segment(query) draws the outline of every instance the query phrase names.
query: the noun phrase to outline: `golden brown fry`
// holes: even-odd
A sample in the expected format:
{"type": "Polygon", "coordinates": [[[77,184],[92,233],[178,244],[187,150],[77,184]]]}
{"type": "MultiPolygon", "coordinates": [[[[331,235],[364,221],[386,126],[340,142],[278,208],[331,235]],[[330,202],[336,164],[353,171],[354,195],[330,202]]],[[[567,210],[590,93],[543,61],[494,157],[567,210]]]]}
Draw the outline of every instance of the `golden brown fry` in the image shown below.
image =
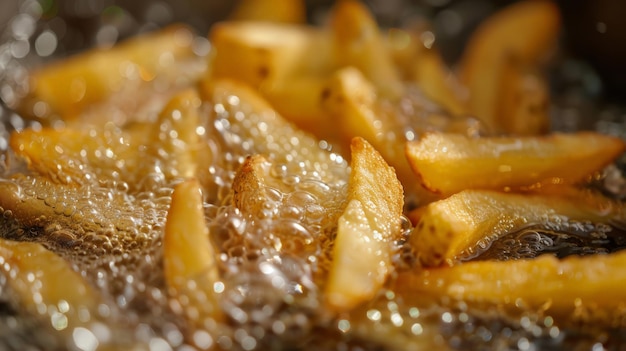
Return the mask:
{"type": "Polygon", "coordinates": [[[466,190],[439,201],[430,204],[417,210],[409,216],[417,224],[410,237],[410,241],[420,261],[426,266],[453,265],[460,254],[476,246],[479,241],[493,240],[502,235],[520,230],[525,227],[536,225],[553,226],[574,221],[609,222],[613,220],[623,220],[625,213],[622,205],[599,195],[575,191],[571,191],[544,195],[526,195],[480,190],[466,190]]]}
{"type": "Polygon", "coordinates": [[[240,0],[237,6],[231,15],[232,20],[259,21],[291,23],[304,23],[306,20],[305,6],[304,1],[300,0],[240,0]]]}
{"type": "Polygon", "coordinates": [[[60,129],[44,128],[40,130],[28,129],[11,134],[10,144],[16,155],[25,159],[29,168],[57,182],[68,184],[83,184],[98,180],[120,179],[127,182],[132,189],[147,170],[157,163],[167,179],[195,177],[198,164],[205,165],[210,162],[211,153],[201,141],[196,131],[199,124],[198,110],[202,101],[195,90],[188,89],[176,94],[167,106],[161,111],[157,123],[132,125],[128,128],[106,127],[106,132],[95,133],[95,129],[78,129],[68,128],[60,129]]]}
{"type": "Polygon", "coordinates": [[[500,99],[498,103],[497,112],[498,116],[507,116],[499,121],[502,130],[509,134],[518,135],[536,135],[548,133],[550,126],[549,107],[550,101],[549,90],[545,79],[537,74],[531,72],[527,72],[518,66],[512,64],[503,66],[500,91],[500,99]]]}
{"type": "Polygon", "coordinates": [[[449,267],[401,273],[395,284],[395,291],[410,300],[432,298],[438,300],[451,299],[473,305],[496,307],[523,312],[543,313],[565,323],[600,323],[604,326],[621,326],[626,312],[626,304],[623,298],[625,294],[626,272],[623,268],[626,264],[626,251],[605,255],[573,256],[560,260],[550,255],[543,255],[534,259],[510,261],[487,261],[469,262],[449,267]]]}
{"type": "Polygon", "coordinates": [[[498,115],[498,105],[502,96],[502,80],[508,78],[502,73],[508,70],[507,65],[515,64],[522,68],[535,67],[552,49],[559,33],[560,21],[559,11],[555,3],[551,1],[520,1],[502,10],[483,22],[473,35],[468,44],[461,62],[461,80],[467,86],[470,97],[469,101],[471,112],[485,123],[496,133],[509,132],[507,125],[508,116],[498,115]]]}
{"type": "Polygon", "coordinates": [[[242,81],[262,90],[272,89],[273,85],[279,83],[283,84],[298,76],[313,76],[329,69],[331,57],[331,46],[327,34],[320,30],[304,26],[257,22],[223,22],[217,24],[213,27],[209,36],[215,50],[209,69],[211,76],[215,78],[227,78],[242,81]]]}
{"type": "Polygon", "coordinates": [[[88,131],[77,130],[68,128],[62,129],[43,128],[42,130],[28,129],[19,132],[15,132],[11,135],[10,144],[16,155],[25,159],[29,168],[57,182],[68,184],[81,184],[92,181],[95,174],[110,179],[117,173],[128,175],[135,175],[141,163],[138,156],[138,145],[145,145],[145,135],[123,131],[116,128],[109,129],[109,133],[100,133],[94,136],[88,131]],[[125,169],[121,173],[121,168],[125,169]]]}
{"type": "Polygon", "coordinates": [[[403,80],[416,83],[426,96],[454,115],[463,115],[468,113],[467,103],[461,96],[462,88],[458,79],[443,60],[438,50],[426,39],[426,44],[422,38],[434,38],[434,34],[425,28],[406,30],[393,28],[389,30],[386,39],[386,43],[395,64],[402,75],[403,80]]]}
{"type": "Polygon", "coordinates": [[[136,90],[139,83],[152,81],[158,76],[172,67],[177,62],[193,56],[192,46],[193,32],[183,25],[175,25],[157,32],[134,38],[108,49],[95,49],[43,67],[30,73],[30,93],[21,103],[19,109],[24,115],[42,118],[57,116],[67,120],[75,119],[83,111],[95,103],[101,102],[118,92],[136,90]]]}
{"type": "Polygon", "coordinates": [[[336,142],[342,149],[346,149],[345,143],[355,137],[362,137],[370,143],[382,154],[385,159],[396,171],[398,177],[408,190],[416,193],[420,203],[424,203],[434,200],[437,196],[414,181],[415,176],[404,154],[405,137],[403,133],[403,128],[394,111],[383,107],[379,101],[374,87],[357,69],[349,67],[336,71],[328,81],[322,97],[322,105],[326,112],[331,116],[333,124],[326,133],[326,138],[332,139],[333,133],[337,133],[339,138],[336,142]]]}
{"type": "Polygon", "coordinates": [[[330,77],[321,97],[321,103],[324,109],[333,119],[334,126],[331,130],[339,133],[340,139],[340,144],[345,145],[354,137],[362,137],[372,144],[398,172],[401,179],[409,179],[413,176],[411,170],[403,154],[404,136],[399,133],[399,122],[394,120],[394,115],[382,110],[378,103],[376,89],[364,76],[360,71],[352,67],[348,67],[337,71],[330,77]],[[386,138],[391,134],[395,134],[399,140],[390,141],[386,138]]]}
{"type": "Polygon", "coordinates": [[[19,296],[21,306],[31,313],[38,315],[51,313],[53,328],[60,330],[71,330],[75,327],[84,324],[79,317],[81,309],[96,311],[98,305],[104,302],[100,294],[84,280],[79,273],[74,271],[64,259],[52,252],[46,249],[39,243],[11,241],[0,239],[0,261],[7,279],[7,286],[19,296]],[[58,311],[60,305],[68,307],[62,311],[58,311]]]}
{"type": "Polygon", "coordinates": [[[354,138],[351,145],[352,155],[351,172],[347,199],[348,204],[338,223],[338,230],[333,249],[333,261],[326,289],[327,305],[335,311],[346,311],[372,298],[381,287],[393,269],[391,261],[392,249],[392,242],[398,239],[400,234],[400,221],[403,205],[403,191],[393,169],[388,166],[380,154],[362,138],[354,138]]]}
{"type": "Polygon", "coordinates": [[[626,145],[621,139],[592,132],[581,132],[572,134],[555,134],[543,137],[496,137],[470,138],[460,135],[439,133],[427,134],[418,141],[407,143],[406,154],[413,169],[427,189],[445,196],[467,189],[495,189],[500,190],[523,189],[542,184],[571,184],[583,181],[613,161],[626,150],[626,145]]]}
{"type": "MultiPolygon", "coordinates": [[[[319,140],[290,123],[274,110],[271,105],[252,88],[239,82],[227,79],[219,80],[204,80],[200,86],[201,96],[225,111],[230,116],[229,121],[232,128],[236,128],[239,137],[247,142],[250,146],[245,150],[245,154],[253,154],[274,155],[272,162],[284,162],[290,159],[301,157],[304,166],[313,171],[322,179],[328,182],[347,180],[348,172],[347,162],[342,158],[319,147],[319,140]],[[243,119],[231,117],[243,114],[248,118],[243,119]],[[293,144],[294,140],[298,140],[297,144],[293,144]]],[[[224,147],[241,148],[241,143],[225,142],[230,143],[224,147]]]]}
{"type": "Polygon", "coordinates": [[[209,231],[205,221],[200,184],[196,180],[190,179],[176,186],[172,195],[172,199],[165,226],[163,241],[164,258],[163,259],[165,279],[168,287],[175,289],[177,294],[186,292],[187,284],[191,281],[199,280],[203,282],[199,285],[206,295],[210,306],[197,306],[202,311],[207,311],[212,318],[221,318],[221,313],[218,307],[217,296],[213,289],[213,283],[219,282],[219,275],[215,253],[209,237],[209,231]]]}
{"type": "Polygon", "coordinates": [[[248,157],[235,177],[233,181],[233,204],[244,213],[257,213],[262,210],[262,204],[268,196],[265,190],[266,179],[268,175],[268,162],[262,155],[254,155],[248,157]]]}
{"type": "MultiPolygon", "coordinates": [[[[152,128],[151,137],[154,146],[153,150],[157,157],[162,158],[166,160],[164,168],[169,177],[177,177],[192,178],[196,176],[198,165],[198,158],[211,158],[210,150],[203,150],[199,153],[200,145],[200,138],[196,131],[199,125],[199,110],[201,103],[200,96],[196,90],[190,88],[177,93],[160,113],[156,128],[152,128]]],[[[203,160],[202,164],[209,164],[210,160],[203,160]]]]}
{"type": "Polygon", "coordinates": [[[409,29],[391,28],[386,33],[382,33],[384,42],[390,56],[400,75],[402,80],[409,81],[414,74],[415,64],[416,60],[421,56],[423,52],[428,50],[419,36],[426,31],[425,26],[417,26],[419,27],[409,29]]]}
{"type": "Polygon", "coordinates": [[[452,72],[446,65],[443,60],[438,51],[434,49],[429,49],[416,58],[414,65],[415,66],[413,80],[417,83],[424,93],[427,96],[439,104],[452,114],[458,116],[467,114],[468,110],[467,104],[460,96],[459,92],[461,88],[456,76],[452,72]]]}
{"type": "Polygon", "coordinates": [[[273,85],[271,89],[263,89],[262,93],[267,100],[276,110],[280,114],[303,130],[310,132],[320,139],[332,141],[339,140],[338,131],[334,127],[336,122],[330,114],[326,111],[321,102],[323,94],[328,84],[327,77],[316,76],[314,77],[297,77],[286,81],[278,82],[273,85]]]}
{"type": "Polygon", "coordinates": [[[331,13],[331,27],[335,43],[336,60],[340,66],[353,66],[357,68],[374,83],[379,93],[393,99],[401,98],[404,89],[399,74],[385,45],[375,20],[369,10],[361,2],[354,0],[344,0],[337,3],[331,13]]]}

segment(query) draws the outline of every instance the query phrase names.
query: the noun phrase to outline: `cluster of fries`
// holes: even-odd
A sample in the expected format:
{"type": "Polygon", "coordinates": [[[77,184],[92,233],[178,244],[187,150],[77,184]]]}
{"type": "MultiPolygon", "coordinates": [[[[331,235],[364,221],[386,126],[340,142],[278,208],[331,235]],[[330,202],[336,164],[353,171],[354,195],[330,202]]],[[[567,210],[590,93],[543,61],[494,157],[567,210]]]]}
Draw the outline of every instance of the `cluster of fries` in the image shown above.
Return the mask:
{"type": "MultiPolygon", "coordinates": [[[[323,291],[322,304],[332,317],[347,313],[375,298],[386,286],[410,301],[457,301],[489,307],[506,307],[548,315],[565,321],[593,310],[595,319],[613,327],[624,326],[624,253],[562,259],[546,256],[531,260],[460,262],[461,256],[478,245],[534,225],[560,230],[566,222],[617,224],[626,220],[623,204],[585,187],[626,150],[623,140],[592,132],[549,134],[549,96],[542,65],[553,50],[559,31],[559,14],[554,2],[525,0],[505,8],[483,23],[469,42],[456,72],[447,67],[436,48],[421,42],[421,32],[405,28],[382,32],[367,7],[355,0],[338,1],[330,12],[327,26],[305,26],[303,3],[289,0],[242,1],[231,20],[216,24],[208,35],[213,48],[208,58],[197,58],[192,51],[194,33],[181,25],[129,40],[108,50],[95,50],[31,71],[31,91],[18,108],[22,114],[40,120],[45,127],[14,132],[10,142],[13,153],[27,164],[30,175],[16,174],[0,187],[0,205],[6,218],[21,228],[43,228],[50,251],[38,244],[0,239],[0,266],[11,272],[6,282],[20,298],[19,304],[34,315],[62,315],[62,331],[84,326],[80,308],[93,311],[107,299],[65,261],[74,255],[67,249],[94,225],[15,188],[27,188],[29,177],[46,182],[56,194],[87,193],[93,186],[122,186],[123,197],[91,202],[97,212],[111,206],[142,206],[134,197],[140,192],[155,191],[146,176],[158,168],[162,184],[171,188],[166,218],[154,221],[156,240],[162,244],[163,274],[169,297],[180,305],[190,331],[205,328],[197,316],[207,317],[219,324],[230,323],[220,305],[220,253],[207,223],[205,207],[221,198],[211,168],[217,158],[227,158],[227,149],[216,152],[206,130],[212,116],[239,105],[230,129],[237,132],[239,147],[251,149],[246,159],[227,160],[237,172],[227,185],[234,208],[255,218],[278,219],[265,205],[270,189],[292,189],[272,176],[270,166],[284,161],[299,163],[322,181],[343,188],[341,207],[321,210],[332,231],[328,253],[331,264],[316,283],[323,291]],[[407,238],[418,265],[400,272],[392,260],[398,243],[407,238]],[[413,223],[409,237],[403,236],[402,215],[413,223]],[[40,306],[59,306],[63,300],[72,308],[50,310],[40,306]],[[259,117],[253,130],[246,120],[252,115],[259,117]],[[199,287],[203,289],[202,299],[188,292],[199,287]],[[399,107],[410,104],[412,115],[399,107]]],[[[203,349],[214,345],[198,342],[189,331],[188,342],[203,349]]],[[[320,192],[315,205],[324,208],[325,194],[320,192]]]]}

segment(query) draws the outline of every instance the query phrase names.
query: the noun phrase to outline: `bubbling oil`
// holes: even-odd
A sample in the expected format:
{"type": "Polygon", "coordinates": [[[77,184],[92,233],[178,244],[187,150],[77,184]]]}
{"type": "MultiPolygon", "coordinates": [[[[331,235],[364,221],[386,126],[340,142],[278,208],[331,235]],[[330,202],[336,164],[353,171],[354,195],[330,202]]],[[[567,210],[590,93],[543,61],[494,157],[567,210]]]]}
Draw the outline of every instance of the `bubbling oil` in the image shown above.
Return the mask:
{"type": "MultiPolygon", "coordinates": [[[[544,346],[557,348],[574,339],[595,346],[597,334],[580,336],[578,330],[561,329],[548,319],[528,313],[514,320],[452,302],[427,303],[418,297],[399,295],[383,288],[375,299],[347,315],[333,316],[324,310],[323,291],[337,219],[345,205],[349,167],[343,158],[273,114],[258,113],[232,95],[225,94],[202,108],[201,138],[212,155],[211,162],[199,171],[204,190],[204,208],[212,243],[218,250],[220,281],[212,282],[201,274],[177,301],[170,298],[161,269],[154,269],[162,264],[162,234],[173,188],[182,180],[166,175],[160,166],[167,161],[167,154],[153,150],[142,154],[143,163],[149,166],[134,184],[128,184],[124,167],[96,174],[80,186],[68,186],[25,171],[24,164],[12,163],[2,184],[4,195],[11,194],[47,216],[37,225],[25,226],[13,212],[3,209],[3,238],[40,242],[69,261],[105,297],[101,310],[85,318],[86,328],[97,341],[106,344],[108,333],[120,333],[122,346],[159,345],[166,349],[184,348],[238,350],[296,349],[307,350],[335,349],[356,350],[405,349],[510,349],[529,350],[544,346]],[[234,206],[232,185],[238,171],[248,156],[256,154],[266,157],[263,191],[266,196],[255,207],[234,206]],[[226,321],[219,321],[203,312],[208,301],[206,285],[218,293],[219,308],[226,316],[226,321]]],[[[577,250],[589,253],[624,244],[612,227],[587,223],[569,223],[564,234],[554,229],[531,227],[494,242],[472,259],[484,259],[493,253],[506,252],[506,258],[520,258],[546,251],[577,250]]],[[[26,338],[35,328],[46,327],[46,323],[25,315],[13,307],[19,298],[7,290],[0,290],[0,296],[10,298],[0,303],[8,311],[0,319],[0,325],[11,331],[6,343],[40,346],[49,345],[66,346],[64,339],[26,338]]],[[[414,258],[405,239],[397,242],[394,264],[398,271],[413,269],[414,258]]],[[[412,228],[405,218],[403,229],[406,240],[412,228]]]]}
{"type": "Polygon", "coordinates": [[[552,254],[560,259],[572,255],[585,256],[583,255],[608,254],[626,248],[625,232],[616,225],[566,220],[554,225],[531,225],[493,240],[482,241],[459,257],[461,261],[476,260],[497,260],[501,261],[534,258],[542,254],[552,254]]]}
{"type": "MultiPolygon", "coordinates": [[[[79,186],[56,182],[30,171],[8,150],[4,158],[4,177],[0,185],[3,196],[22,201],[41,216],[26,223],[13,210],[2,208],[1,238],[39,242],[66,259],[104,298],[98,310],[82,316],[83,327],[75,328],[69,343],[61,336],[36,331],[53,326],[58,307],[45,312],[49,319],[35,318],[18,309],[20,297],[6,287],[13,268],[9,267],[0,276],[0,339],[9,349],[40,348],[88,350],[92,344],[112,344],[121,348],[178,349],[268,350],[497,349],[517,349],[560,348],[574,341],[597,348],[604,340],[619,340],[618,333],[580,335],[580,331],[559,328],[549,317],[528,313],[511,320],[499,314],[448,301],[422,301],[420,296],[396,295],[392,290],[382,289],[376,298],[346,315],[334,316],[324,309],[323,285],[329,269],[337,219],[344,208],[350,169],[344,157],[330,151],[328,143],[314,139],[271,112],[258,111],[225,91],[201,107],[201,121],[196,131],[212,157],[197,173],[204,190],[204,211],[212,245],[217,248],[220,281],[214,282],[201,273],[176,299],[172,299],[161,268],[163,227],[174,187],[182,180],[163,169],[173,158],[156,143],[143,143],[137,152],[143,171],[130,174],[128,164],[111,162],[111,145],[125,142],[121,128],[108,124],[94,161],[105,167],[86,169],[79,186]],[[232,186],[238,171],[249,155],[264,155],[266,171],[262,192],[266,195],[259,203],[234,206],[232,186]],[[227,317],[222,322],[206,312],[217,307],[227,317]],[[219,306],[210,306],[207,290],[217,293],[219,306]]],[[[570,223],[567,228],[530,227],[468,252],[468,259],[503,259],[533,257],[542,252],[581,254],[609,251],[626,245],[612,227],[586,223],[570,223]]],[[[424,131],[458,129],[475,136],[483,131],[473,119],[453,120],[421,98],[418,92],[411,89],[397,110],[401,117],[388,141],[411,140],[424,131]]],[[[397,242],[393,262],[398,271],[414,269],[415,259],[406,240],[412,229],[409,220],[403,219],[403,240],[397,242]]],[[[140,115],[146,127],[168,132],[168,142],[180,142],[169,125],[150,125],[158,116],[149,109],[140,115]]],[[[68,164],[91,165],[84,155],[95,150],[83,149],[66,155],[68,164]]],[[[14,118],[12,124],[26,125],[14,118]]],[[[6,129],[2,135],[6,145],[6,129]]]]}

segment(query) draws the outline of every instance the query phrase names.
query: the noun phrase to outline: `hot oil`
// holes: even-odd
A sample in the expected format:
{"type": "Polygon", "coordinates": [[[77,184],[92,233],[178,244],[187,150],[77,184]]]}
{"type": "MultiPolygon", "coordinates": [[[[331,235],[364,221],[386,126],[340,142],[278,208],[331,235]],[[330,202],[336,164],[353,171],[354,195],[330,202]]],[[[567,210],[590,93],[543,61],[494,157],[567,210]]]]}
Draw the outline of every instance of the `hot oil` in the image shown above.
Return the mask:
{"type": "MultiPolygon", "coordinates": [[[[345,205],[349,168],[343,158],[273,114],[260,113],[230,94],[223,94],[215,103],[203,105],[198,132],[211,154],[210,163],[199,171],[204,190],[205,212],[212,243],[218,250],[220,281],[214,283],[201,274],[178,301],[171,299],[161,269],[163,228],[173,189],[182,179],[166,175],[162,166],[169,161],[166,153],[145,149],[140,155],[144,169],[137,180],[126,173],[124,167],[101,170],[78,186],[69,186],[26,172],[20,163],[11,164],[2,185],[5,192],[35,204],[38,210],[48,214],[45,225],[23,227],[10,212],[4,211],[5,225],[1,236],[17,240],[38,241],[67,259],[73,267],[104,295],[102,309],[84,319],[85,327],[100,344],[111,342],[110,334],[121,335],[114,342],[127,347],[136,343],[159,345],[168,348],[192,346],[203,350],[218,344],[221,349],[339,349],[370,350],[408,348],[517,349],[558,348],[575,340],[594,346],[601,334],[577,335],[580,331],[562,329],[547,317],[528,313],[514,319],[503,318],[500,313],[443,301],[429,304],[382,289],[377,298],[347,315],[332,317],[324,310],[322,290],[329,267],[335,224],[345,205]],[[246,156],[260,154],[265,157],[263,193],[268,195],[251,208],[234,206],[232,184],[246,156]],[[227,318],[221,322],[206,313],[207,285],[218,293],[219,308],[227,318]],[[192,317],[185,323],[183,315],[192,317]]],[[[505,251],[508,258],[533,257],[544,251],[562,255],[613,251],[622,248],[621,232],[613,227],[583,223],[568,223],[551,229],[530,227],[494,242],[486,249],[476,249],[470,259],[504,258],[496,255],[505,251]]],[[[11,342],[24,345],[23,335],[42,321],[8,315],[0,320],[0,324],[12,332],[11,342]]],[[[414,258],[402,241],[397,243],[396,266],[399,270],[411,269],[414,258]]],[[[6,306],[16,306],[19,297],[4,289],[1,296],[9,296],[6,306]]],[[[101,146],[105,149],[119,131],[113,130],[101,146]]],[[[412,230],[409,221],[404,221],[404,237],[412,230]]],[[[30,342],[40,346],[45,342],[36,338],[30,342]]],[[[63,345],[63,338],[49,342],[63,345]]],[[[606,337],[616,339],[617,332],[606,337]]]]}
{"type": "Polygon", "coordinates": [[[507,234],[492,241],[484,241],[464,254],[461,261],[480,260],[497,260],[501,261],[534,258],[542,254],[551,254],[559,258],[563,258],[572,255],[579,255],[608,254],[626,248],[626,232],[620,227],[601,223],[579,222],[571,222],[560,223],[556,226],[532,225],[515,232],[507,234]]]}
{"type": "MultiPolygon", "coordinates": [[[[213,282],[201,273],[180,300],[169,299],[162,272],[162,234],[173,188],[181,179],[166,175],[162,166],[171,160],[160,150],[141,150],[139,158],[146,167],[136,179],[122,166],[92,173],[92,178],[70,188],[31,173],[8,151],[4,156],[4,192],[30,201],[48,215],[44,225],[24,225],[3,209],[2,238],[40,242],[63,257],[105,297],[101,307],[83,318],[84,327],[59,336],[40,330],[50,328],[56,307],[44,312],[44,318],[30,316],[17,309],[19,298],[6,287],[6,279],[12,275],[10,265],[0,276],[0,341],[7,349],[48,348],[90,350],[110,342],[128,350],[139,343],[155,350],[210,348],[218,344],[221,349],[381,350],[412,349],[562,349],[571,345],[594,350],[604,349],[600,342],[623,340],[618,331],[571,337],[580,331],[561,330],[548,316],[539,317],[530,313],[511,320],[493,312],[444,301],[428,305],[417,297],[413,301],[383,289],[374,300],[347,315],[331,318],[323,309],[323,283],[328,271],[336,220],[343,208],[349,171],[345,159],[329,150],[328,144],[306,136],[274,115],[256,112],[233,95],[223,94],[215,104],[204,104],[198,134],[211,154],[211,162],[198,171],[205,195],[205,213],[213,244],[219,251],[220,282],[213,282]],[[233,204],[232,181],[248,155],[261,154],[267,158],[268,175],[263,190],[268,196],[254,209],[237,208],[233,204]],[[207,284],[219,295],[220,307],[227,317],[222,323],[205,314],[207,284]],[[193,311],[190,324],[183,321],[183,311],[193,311]]],[[[475,250],[467,259],[495,258],[502,249],[514,258],[533,257],[544,251],[561,255],[615,251],[623,246],[616,229],[580,223],[562,230],[531,227],[475,250]]],[[[421,116],[414,112],[424,110],[418,92],[412,90],[400,108],[407,119],[406,125],[430,125],[434,130],[450,128],[455,123],[469,133],[479,134],[479,127],[473,119],[453,121],[432,111],[421,116]]],[[[410,269],[415,257],[399,241],[395,264],[399,270],[410,269]]],[[[411,140],[424,130],[397,128],[403,131],[389,136],[391,143],[403,138],[411,140]]],[[[113,127],[101,146],[103,151],[119,139],[120,130],[113,127]]],[[[5,118],[19,130],[29,123],[12,115],[5,118]]],[[[142,121],[155,121],[156,107],[140,113],[142,121]]],[[[106,152],[102,153],[102,164],[111,164],[106,152]]],[[[404,222],[405,238],[411,230],[408,220],[404,222]]],[[[92,111],[89,118],[98,119],[101,111],[92,111]]],[[[128,121],[128,116],[117,116],[115,121],[128,121]]],[[[1,140],[6,148],[8,134],[4,133],[1,140]]]]}
{"type": "MultiPolygon", "coordinates": [[[[221,288],[221,307],[229,318],[229,324],[215,327],[212,320],[199,315],[193,341],[196,347],[204,348],[217,342],[225,349],[243,349],[262,348],[262,340],[289,344],[299,342],[299,337],[311,336],[318,310],[320,298],[317,284],[328,268],[328,254],[336,220],[343,206],[349,169],[344,159],[320,147],[314,139],[300,132],[274,115],[266,116],[251,112],[248,106],[240,106],[236,96],[226,95],[222,103],[204,106],[203,124],[197,131],[212,152],[211,164],[199,171],[205,184],[206,214],[213,241],[220,250],[221,288]],[[247,156],[256,153],[265,154],[271,164],[265,198],[256,213],[243,212],[233,206],[231,185],[237,171],[247,156]],[[221,331],[221,339],[211,341],[210,324],[221,331]]],[[[168,177],[161,165],[168,163],[167,154],[152,150],[148,144],[137,151],[142,165],[141,174],[127,174],[128,166],[110,162],[115,155],[86,148],[64,153],[68,165],[86,165],[84,179],[70,179],[54,174],[51,179],[31,173],[22,174],[23,164],[13,164],[3,184],[4,195],[24,201],[42,216],[36,222],[23,222],[18,214],[3,210],[6,225],[1,236],[15,240],[37,241],[64,257],[105,296],[103,310],[83,321],[86,327],[103,320],[108,331],[126,335],[115,341],[123,344],[164,342],[174,347],[183,345],[181,336],[185,326],[168,296],[161,269],[154,269],[162,264],[161,242],[164,223],[174,187],[181,179],[168,177]],[[90,162],[112,166],[90,173],[90,162]]],[[[110,150],[112,144],[120,141],[119,130],[113,129],[95,150],[110,150]]],[[[198,302],[203,300],[201,284],[210,284],[198,276],[198,288],[189,292],[198,302]]],[[[18,322],[10,327],[17,334],[28,325],[18,322]]],[[[66,170],[58,169],[60,175],[66,170]]]]}

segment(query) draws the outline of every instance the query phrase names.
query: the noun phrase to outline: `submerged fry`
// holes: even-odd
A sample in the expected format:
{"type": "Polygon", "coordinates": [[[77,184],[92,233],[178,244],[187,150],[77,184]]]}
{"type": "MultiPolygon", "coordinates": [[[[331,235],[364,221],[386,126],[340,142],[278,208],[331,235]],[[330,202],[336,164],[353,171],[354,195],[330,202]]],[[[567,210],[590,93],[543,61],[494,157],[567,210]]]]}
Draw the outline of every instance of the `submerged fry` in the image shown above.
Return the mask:
{"type": "Polygon", "coordinates": [[[185,292],[190,281],[200,280],[204,284],[200,284],[208,300],[208,306],[199,306],[201,311],[209,310],[212,317],[219,318],[220,314],[216,295],[213,289],[213,283],[219,282],[219,274],[214,250],[209,237],[209,231],[205,219],[202,203],[202,195],[199,183],[192,179],[184,182],[176,186],[172,195],[172,200],[165,225],[163,244],[164,255],[163,260],[163,266],[166,284],[180,294],[185,292]]]}
{"type": "Polygon", "coordinates": [[[88,130],[82,130],[67,128],[60,129],[44,128],[40,130],[27,129],[11,134],[10,144],[17,156],[25,159],[30,169],[57,182],[67,184],[82,184],[92,182],[96,176],[102,179],[111,179],[115,174],[136,175],[141,163],[139,145],[145,145],[146,137],[145,133],[134,133],[116,128],[112,128],[106,134],[102,133],[92,136],[88,130]]]}
{"type": "Polygon", "coordinates": [[[462,115],[468,113],[467,103],[461,97],[459,92],[461,89],[458,79],[445,64],[440,54],[432,48],[424,52],[415,60],[414,67],[413,80],[418,83],[419,87],[424,91],[424,94],[442,106],[447,110],[454,115],[462,115]]]}
{"type": "Polygon", "coordinates": [[[61,129],[45,128],[38,130],[30,128],[11,134],[10,144],[17,156],[25,159],[29,168],[54,181],[65,184],[86,184],[114,179],[125,181],[131,189],[135,190],[142,178],[148,173],[157,170],[169,180],[179,177],[188,178],[196,176],[198,165],[208,165],[212,156],[210,150],[201,142],[198,134],[200,98],[196,90],[188,89],[177,93],[160,113],[156,123],[144,124],[137,123],[125,128],[110,126],[105,127],[106,132],[97,132],[96,128],[87,127],[79,128],[66,127],[61,129]]]}
{"type": "Polygon", "coordinates": [[[194,178],[197,174],[198,164],[208,164],[211,155],[210,150],[200,150],[200,138],[196,131],[199,125],[199,109],[202,102],[197,91],[193,89],[186,89],[175,95],[160,113],[157,123],[158,128],[152,128],[151,139],[156,146],[154,150],[155,156],[166,159],[164,170],[170,178],[175,177],[194,178]],[[204,158],[202,162],[197,158],[204,158]]]}
{"type": "Polygon", "coordinates": [[[267,167],[268,163],[266,159],[260,155],[254,155],[248,157],[235,177],[233,181],[233,202],[236,207],[246,213],[257,213],[263,210],[262,204],[268,196],[265,190],[266,182],[266,178],[268,171],[267,167]]]}
{"type": "Polygon", "coordinates": [[[523,69],[530,68],[536,68],[552,49],[559,33],[560,21],[559,9],[553,1],[519,1],[507,7],[486,20],[475,32],[468,43],[460,64],[461,70],[461,80],[468,87],[470,111],[484,122],[493,132],[498,133],[515,132],[510,126],[518,123],[508,121],[515,116],[500,115],[498,110],[502,97],[511,91],[503,91],[503,82],[510,78],[504,73],[511,69],[510,65],[515,65],[523,69]]]}
{"type": "Polygon", "coordinates": [[[400,236],[400,220],[403,204],[403,189],[394,172],[370,144],[360,138],[355,138],[351,145],[352,155],[351,172],[347,199],[348,205],[339,219],[337,235],[333,250],[333,261],[326,288],[327,303],[330,308],[339,311],[346,311],[372,298],[381,287],[393,269],[391,261],[392,242],[400,236]]]}
{"type": "Polygon", "coordinates": [[[347,67],[335,72],[330,78],[323,93],[321,102],[324,110],[332,117],[334,126],[331,130],[339,134],[341,142],[347,142],[356,137],[364,138],[378,150],[389,164],[395,168],[401,180],[407,180],[414,177],[404,155],[403,149],[404,141],[403,136],[398,133],[399,123],[389,111],[383,111],[379,103],[375,88],[360,71],[353,67],[347,67]],[[396,135],[397,140],[389,141],[389,135],[396,135]]]}
{"type": "Polygon", "coordinates": [[[105,302],[97,291],[61,257],[46,249],[39,243],[11,241],[0,239],[0,266],[4,268],[0,273],[7,277],[7,285],[19,298],[18,302],[22,308],[36,315],[45,315],[53,320],[53,327],[57,330],[71,330],[78,326],[87,324],[80,317],[81,311],[96,311],[99,304],[105,302]],[[58,311],[60,305],[68,306],[66,310],[58,311]],[[55,325],[55,320],[59,322],[55,325]]]}
{"type": "Polygon", "coordinates": [[[406,153],[412,168],[426,188],[443,195],[450,195],[465,189],[519,190],[543,184],[573,184],[583,181],[612,162],[626,150],[626,144],[618,138],[591,132],[580,132],[571,134],[555,134],[543,137],[495,137],[469,138],[462,135],[444,134],[428,134],[419,140],[407,144],[406,153]]]}
{"type": "Polygon", "coordinates": [[[448,299],[491,308],[501,307],[527,313],[534,312],[553,317],[563,323],[600,323],[604,326],[618,327],[623,325],[623,319],[626,314],[626,303],[623,298],[626,293],[626,251],[606,255],[572,256],[560,260],[550,255],[543,255],[535,259],[504,261],[487,261],[469,262],[449,267],[401,273],[395,284],[396,291],[410,299],[418,299],[433,298],[437,300],[448,299]]]}
{"type": "Polygon", "coordinates": [[[336,59],[341,67],[353,66],[359,69],[366,77],[373,82],[379,92],[385,96],[394,99],[401,97],[404,89],[399,73],[394,65],[391,55],[384,43],[376,22],[372,15],[365,5],[356,0],[345,0],[337,2],[331,13],[331,25],[336,55],[336,59]]]}
{"type": "Polygon", "coordinates": [[[430,204],[412,213],[411,218],[417,225],[411,234],[410,241],[421,263],[426,266],[453,265],[458,256],[467,250],[476,246],[479,241],[493,240],[502,235],[535,225],[550,227],[558,226],[571,221],[586,221],[607,223],[613,220],[624,219],[624,210],[621,204],[597,194],[575,191],[559,194],[526,195],[475,190],[467,190],[430,204]]]}

